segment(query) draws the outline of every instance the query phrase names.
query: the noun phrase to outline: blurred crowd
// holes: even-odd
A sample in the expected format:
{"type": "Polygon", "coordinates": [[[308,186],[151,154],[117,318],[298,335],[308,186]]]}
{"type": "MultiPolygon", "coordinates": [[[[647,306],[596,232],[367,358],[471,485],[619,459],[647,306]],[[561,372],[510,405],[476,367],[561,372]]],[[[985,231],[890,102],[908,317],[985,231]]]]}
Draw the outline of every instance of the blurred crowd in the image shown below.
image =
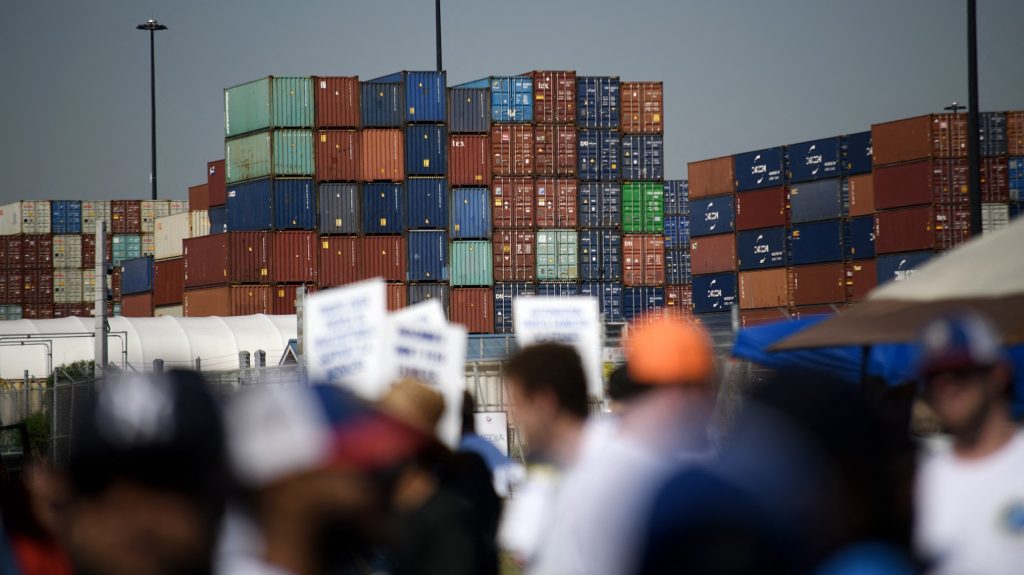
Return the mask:
{"type": "Polygon", "coordinates": [[[778,372],[748,389],[739,411],[727,419],[719,411],[719,370],[708,335],[697,325],[680,318],[661,318],[633,328],[624,344],[626,363],[610,375],[600,410],[592,402],[580,357],[572,347],[548,342],[519,350],[503,367],[510,421],[524,442],[525,462],[514,462],[474,429],[474,401],[467,392],[460,406],[448,405],[436,388],[411,378],[398,381],[376,402],[357,398],[342,387],[308,382],[243,389],[223,403],[212,396],[198,373],[183,371],[100,381],[76,430],[68,463],[57,467],[42,457],[0,478],[0,575],[385,574],[405,575],[762,574],[958,574],[1003,575],[1024,573],[1024,437],[1010,416],[1012,367],[991,328],[977,315],[938,317],[921,333],[920,381],[897,387],[870,381],[854,387],[818,372],[778,372]],[[462,438],[455,446],[437,439],[438,422],[452,409],[462,411],[462,438]]]}

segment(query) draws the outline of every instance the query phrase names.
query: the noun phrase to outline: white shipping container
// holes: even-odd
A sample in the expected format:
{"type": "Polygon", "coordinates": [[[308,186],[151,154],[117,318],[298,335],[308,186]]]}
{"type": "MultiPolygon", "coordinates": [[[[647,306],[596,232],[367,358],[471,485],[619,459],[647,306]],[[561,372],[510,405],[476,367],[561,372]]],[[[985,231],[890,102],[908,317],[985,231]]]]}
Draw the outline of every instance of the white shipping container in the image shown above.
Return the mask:
{"type": "Polygon", "coordinates": [[[82,235],[55,235],[53,238],[53,252],[52,261],[54,269],[75,269],[82,268],[82,235]]]}
{"type": "Polygon", "coordinates": [[[1003,228],[1009,225],[1009,208],[1008,204],[994,203],[982,204],[981,210],[982,214],[982,227],[983,233],[989,233],[1003,228]]]}
{"type": "Polygon", "coordinates": [[[161,317],[165,316],[172,317],[183,317],[183,305],[171,305],[169,306],[162,306],[154,308],[154,317],[161,317]]]}
{"type": "Polygon", "coordinates": [[[189,211],[189,204],[187,200],[171,200],[169,203],[169,211],[167,215],[172,215],[189,211]]]}
{"type": "Polygon", "coordinates": [[[60,269],[54,271],[53,288],[54,303],[60,304],[69,303],[77,303],[83,301],[83,270],[77,269],[60,269]]]}
{"type": "MultiPolygon", "coordinates": [[[[88,268],[83,270],[82,271],[82,301],[88,303],[93,303],[96,297],[95,290],[96,285],[94,268],[88,268]]],[[[107,287],[108,289],[112,288],[112,283],[111,276],[107,275],[107,287]]]]}
{"type": "Polygon", "coordinates": [[[154,233],[155,219],[169,215],[169,201],[165,200],[145,200],[141,202],[141,233],[154,233]]]}
{"type": "Polygon", "coordinates": [[[5,205],[0,207],[0,235],[35,234],[51,234],[51,225],[50,202],[46,200],[25,200],[5,205]]]}
{"type": "Polygon", "coordinates": [[[103,200],[99,201],[82,201],[82,230],[83,234],[95,234],[96,228],[96,220],[102,220],[107,222],[107,234],[111,233],[110,225],[111,217],[111,204],[109,200],[103,200]]]}
{"type": "Polygon", "coordinates": [[[191,216],[187,211],[157,219],[155,226],[155,259],[160,260],[179,257],[183,256],[182,241],[190,237],[191,216]]]}
{"type": "Polygon", "coordinates": [[[141,236],[141,257],[152,256],[155,254],[155,235],[152,233],[143,233],[141,236]]]}
{"type": "Polygon", "coordinates": [[[195,210],[190,212],[191,226],[190,237],[200,237],[210,235],[210,223],[208,210],[195,210]]]}

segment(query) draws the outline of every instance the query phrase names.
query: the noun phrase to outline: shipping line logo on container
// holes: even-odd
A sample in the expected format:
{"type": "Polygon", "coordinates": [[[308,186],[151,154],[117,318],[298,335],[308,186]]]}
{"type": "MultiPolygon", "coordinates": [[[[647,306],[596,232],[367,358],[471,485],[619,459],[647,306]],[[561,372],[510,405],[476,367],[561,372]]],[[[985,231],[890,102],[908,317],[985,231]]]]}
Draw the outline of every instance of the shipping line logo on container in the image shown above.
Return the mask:
{"type": "Polygon", "coordinates": [[[755,154],[751,168],[751,175],[757,178],[756,183],[760,184],[764,182],[766,178],[770,181],[775,181],[779,179],[780,174],[780,170],[773,170],[769,171],[767,161],[762,162],[762,158],[761,154],[755,154]]]}
{"type": "Polygon", "coordinates": [[[916,269],[912,268],[904,269],[904,266],[907,265],[907,260],[902,258],[895,271],[895,281],[902,281],[908,278],[916,273],[916,269]]]}
{"type": "Polygon", "coordinates": [[[708,203],[705,213],[705,222],[712,222],[709,228],[710,231],[714,231],[717,225],[719,218],[720,214],[719,210],[714,208],[714,201],[708,203]]]}
{"type": "Polygon", "coordinates": [[[812,144],[808,150],[807,154],[805,157],[805,166],[814,166],[811,172],[811,175],[817,175],[823,162],[822,154],[816,153],[817,148],[816,144],[812,144]]]}

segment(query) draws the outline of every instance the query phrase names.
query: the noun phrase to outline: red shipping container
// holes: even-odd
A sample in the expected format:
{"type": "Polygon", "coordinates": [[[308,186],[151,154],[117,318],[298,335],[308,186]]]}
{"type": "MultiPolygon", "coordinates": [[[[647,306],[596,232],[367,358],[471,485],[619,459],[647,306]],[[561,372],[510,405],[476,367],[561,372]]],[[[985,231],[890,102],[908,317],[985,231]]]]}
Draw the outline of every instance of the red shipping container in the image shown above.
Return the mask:
{"type": "Polygon", "coordinates": [[[493,268],[494,280],[500,282],[531,282],[535,280],[536,260],[535,248],[536,234],[532,231],[518,230],[514,231],[506,230],[495,230],[492,237],[493,261],[493,268]]]}
{"type": "Polygon", "coordinates": [[[255,285],[234,286],[223,285],[194,289],[189,289],[184,292],[183,313],[184,317],[230,316],[249,315],[261,313],[268,314],[272,313],[273,286],[255,285]]]}
{"type": "Polygon", "coordinates": [[[736,208],[736,214],[735,225],[737,230],[748,230],[760,228],[786,226],[786,195],[785,188],[780,186],[761,190],[749,191],[737,194],[735,202],[736,208]]]}
{"type": "Polygon", "coordinates": [[[491,170],[490,166],[491,154],[490,138],[486,135],[451,135],[448,159],[448,178],[450,186],[466,186],[489,187],[491,183],[491,170]]]}
{"type": "Polygon", "coordinates": [[[188,188],[189,211],[206,210],[209,208],[210,203],[209,188],[208,184],[199,184],[188,188]]]}
{"type": "Polygon", "coordinates": [[[278,284],[273,290],[272,313],[275,315],[291,315],[296,313],[296,306],[295,302],[297,295],[297,291],[299,287],[305,287],[307,295],[317,291],[316,286],[311,284],[302,285],[290,284],[278,284]]]}
{"type": "Polygon", "coordinates": [[[184,258],[179,257],[154,262],[153,297],[153,306],[160,306],[178,304],[182,303],[184,288],[184,258]]]}
{"type": "Polygon", "coordinates": [[[538,178],[535,182],[536,207],[535,211],[537,228],[575,228],[577,224],[577,181],[572,179],[538,178]]]}
{"type": "Polygon", "coordinates": [[[469,333],[492,333],[494,324],[493,315],[494,294],[492,288],[453,288],[450,293],[449,313],[451,322],[463,325],[469,333]]]}
{"type": "Polygon", "coordinates": [[[15,269],[19,270],[23,268],[22,236],[17,235],[15,236],[0,236],[0,263],[2,268],[10,270],[15,269]]]}
{"type": "Polygon", "coordinates": [[[225,160],[224,159],[208,162],[207,167],[207,182],[209,197],[209,206],[213,207],[225,205],[227,197],[226,192],[225,167],[225,160]]]}
{"type": "Polygon", "coordinates": [[[128,295],[124,296],[121,300],[121,316],[128,317],[153,317],[153,293],[143,293],[128,295]]]}
{"type": "Polygon", "coordinates": [[[271,278],[278,283],[296,283],[317,282],[317,276],[319,253],[319,243],[315,232],[309,231],[282,231],[271,233],[272,252],[271,278]]]}
{"type": "Polygon", "coordinates": [[[535,173],[539,176],[568,176],[575,177],[577,172],[577,132],[574,125],[538,125],[534,127],[535,173]]]}
{"type": "Polygon", "coordinates": [[[360,143],[359,131],[353,130],[322,130],[317,132],[315,141],[316,179],[320,181],[355,181],[359,179],[360,161],[359,147],[360,143]]]}
{"type": "MultiPolygon", "coordinates": [[[[26,234],[21,236],[21,267],[24,269],[53,269],[53,264],[52,258],[53,254],[53,236],[49,234],[26,234]]],[[[9,244],[15,244],[17,240],[9,241],[9,244]]]]}
{"type": "Polygon", "coordinates": [[[533,178],[509,178],[495,177],[493,185],[493,210],[492,217],[494,229],[513,229],[532,228],[536,225],[533,210],[535,191],[533,178]]]}
{"type": "Polygon", "coordinates": [[[34,303],[25,303],[22,308],[22,319],[52,319],[54,316],[54,308],[52,304],[34,303]]]}
{"type": "Polygon", "coordinates": [[[967,154],[967,121],[966,114],[932,114],[872,125],[872,149],[874,165],[878,166],[929,158],[965,158],[967,154]]]}
{"type": "Polygon", "coordinates": [[[271,247],[270,233],[266,232],[231,232],[185,239],[183,243],[185,278],[184,282],[186,287],[195,287],[225,283],[264,283],[270,281],[271,247]]]}
{"type": "Polygon", "coordinates": [[[664,235],[633,234],[623,236],[622,245],[623,271],[623,284],[627,286],[655,286],[664,285],[665,281],[664,246],[664,235]]]}
{"type": "Polygon", "coordinates": [[[366,236],[360,238],[362,267],[362,277],[366,279],[378,277],[382,278],[386,281],[402,281],[406,278],[407,264],[407,247],[405,239],[401,236],[366,236]]]}
{"type": "Polygon", "coordinates": [[[845,302],[846,297],[845,280],[845,268],[842,262],[797,266],[790,268],[790,287],[791,299],[794,305],[799,306],[845,302]]]}
{"type": "Polygon", "coordinates": [[[686,316],[691,316],[693,312],[693,306],[691,285],[685,286],[667,286],[665,289],[665,308],[666,312],[673,315],[686,316]]]}
{"type": "Polygon", "coordinates": [[[111,219],[110,232],[116,234],[122,234],[141,233],[142,220],[141,207],[141,200],[111,200],[111,219]]]}
{"type": "Polygon", "coordinates": [[[983,158],[980,163],[981,175],[980,190],[983,203],[1004,203],[1010,201],[1009,192],[1009,161],[1007,157],[983,158]]]}
{"type": "Polygon", "coordinates": [[[936,234],[933,227],[935,222],[935,212],[932,206],[917,207],[877,212],[875,216],[876,225],[875,246],[876,253],[882,254],[931,249],[935,247],[936,234]]]}
{"type": "Polygon", "coordinates": [[[26,303],[33,303],[51,305],[53,304],[53,269],[38,269],[34,270],[22,270],[22,301],[26,303]]]}
{"type": "Polygon", "coordinates": [[[874,182],[874,175],[869,173],[855,176],[851,176],[848,180],[849,214],[852,217],[870,215],[875,212],[874,182]]]}
{"type": "Polygon", "coordinates": [[[534,121],[538,124],[571,123],[576,121],[576,73],[572,71],[536,71],[529,74],[533,79],[534,103],[534,121]]]}
{"type": "Polygon", "coordinates": [[[1024,111],[1012,111],[1007,113],[1007,136],[1008,152],[1009,156],[1024,156],[1024,111]]]}
{"type": "Polygon", "coordinates": [[[663,82],[623,82],[620,87],[621,107],[621,129],[624,134],[661,134],[663,130],[663,82]]]}
{"type": "Polygon", "coordinates": [[[736,270],[736,247],[734,234],[724,234],[691,238],[691,271],[693,275],[708,274],[736,270]]]}
{"type": "Polygon", "coordinates": [[[20,269],[8,269],[4,270],[0,270],[0,278],[2,278],[2,285],[0,285],[0,303],[11,304],[21,304],[24,299],[23,295],[24,289],[24,272],[20,269]]]}
{"type": "Polygon", "coordinates": [[[359,150],[361,167],[360,173],[362,181],[402,181],[405,176],[404,143],[403,131],[399,129],[368,129],[360,131],[361,141],[359,150]]]}
{"type": "Polygon", "coordinates": [[[688,163],[688,193],[690,199],[694,199],[725,194],[731,194],[735,192],[734,164],[732,156],[718,158],[688,163]]]}
{"type": "Polygon", "coordinates": [[[938,204],[933,206],[934,214],[933,228],[935,232],[935,248],[941,250],[947,250],[957,246],[969,240],[971,236],[970,209],[968,205],[960,205],[938,204]]]}
{"type": "Polygon", "coordinates": [[[73,304],[54,304],[53,309],[53,318],[74,317],[94,317],[94,310],[92,305],[85,303],[75,303],[73,304]]]}
{"type": "Polygon", "coordinates": [[[313,77],[314,95],[315,125],[321,128],[356,128],[360,126],[360,84],[357,76],[348,77],[313,77]]]}
{"type": "Polygon", "coordinates": [[[265,285],[242,285],[229,287],[230,315],[236,316],[273,313],[273,301],[274,287],[265,285]]]}
{"type": "Polygon", "coordinates": [[[874,259],[847,262],[846,267],[846,280],[847,302],[856,302],[863,301],[869,292],[877,286],[877,265],[874,259]]]}
{"type": "Polygon", "coordinates": [[[753,310],[744,310],[740,312],[740,323],[741,327],[746,328],[790,319],[791,315],[785,310],[775,309],[757,309],[753,310]]]}
{"type": "Polygon", "coordinates": [[[360,245],[361,239],[354,236],[321,236],[320,241],[319,266],[320,285],[325,288],[334,287],[356,282],[363,278],[360,263],[361,256],[360,245]]]}
{"type": "MultiPolygon", "coordinates": [[[[95,235],[91,234],[82,234],[82,262],[83,268],[92,269],[96,263],[96,254],[95,235]]],[[[108,263],[112,261],[112,234],[106,234],[105,258],[108,263]]]]}
{"type": "Polygon", "coordinates": [[[534,130],[531,125],[517,124],[492,125],[491,134],[492,158],[492,171],[495,176],[534,176],[534,130]]]}
{"type": "Polygon", "coordinates": [[[387,308],[389,312],[397,311],[407,306],[407,288],[406,284],[400,283],[386,283],[387,308]]]}
{"type": "Polygon", "coordinates": [[[782,308],[789,308],[790,302],[788,272],[786,268],[771,269],[739,272],[738,277],[739,304],[741,309],[782,308]]]}
{"type": "Polygon", "coordinates": [[[933,202],[933,173],[931,161],[921,161],[893,166],[877,167],[874,172],[874,201],[876,210],[881,210],[904,206],[928,204],[933,202]]]}

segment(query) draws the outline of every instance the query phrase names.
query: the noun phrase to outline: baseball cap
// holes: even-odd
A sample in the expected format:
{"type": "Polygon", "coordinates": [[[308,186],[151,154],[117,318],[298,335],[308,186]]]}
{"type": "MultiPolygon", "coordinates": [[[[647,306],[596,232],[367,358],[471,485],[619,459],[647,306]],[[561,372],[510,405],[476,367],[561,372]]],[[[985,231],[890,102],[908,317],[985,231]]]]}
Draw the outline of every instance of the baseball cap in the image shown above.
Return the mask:
{"type": "Polygon", "coordinates": [[[996,333],[987,320],[975,313],[968,312],[948,315],[934,319],[925,326],[920,337],[921,353],[919,364],[919,373],[926,377],[942,372],[969,369],[983,369],[993,367],[1004,360],[1003,351],[996,333]]]}
{"type": "Polygon", "coordinates": [[[702,384],[713,374],[714,366],[712,345],[707,333],[699,326],[690,320],[673,316],[665,316],[640,322],[631,329],[625,341],[628,375],[638,383],[667,385],[702,384]]]}

